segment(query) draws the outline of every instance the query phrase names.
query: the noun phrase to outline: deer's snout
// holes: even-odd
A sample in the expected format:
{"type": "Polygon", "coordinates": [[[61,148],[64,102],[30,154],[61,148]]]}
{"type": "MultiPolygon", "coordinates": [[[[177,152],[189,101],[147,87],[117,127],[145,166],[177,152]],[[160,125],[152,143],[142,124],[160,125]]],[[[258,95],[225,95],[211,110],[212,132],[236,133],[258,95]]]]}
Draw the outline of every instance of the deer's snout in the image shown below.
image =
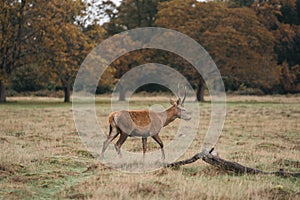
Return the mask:
{"type": "Polygon", "coordinates": [[[181,117],[180,118],[189,121],[187,120],[191,120],[191,112],[186,111],[182,111],[184,112],[181,112],[181,117]]]}

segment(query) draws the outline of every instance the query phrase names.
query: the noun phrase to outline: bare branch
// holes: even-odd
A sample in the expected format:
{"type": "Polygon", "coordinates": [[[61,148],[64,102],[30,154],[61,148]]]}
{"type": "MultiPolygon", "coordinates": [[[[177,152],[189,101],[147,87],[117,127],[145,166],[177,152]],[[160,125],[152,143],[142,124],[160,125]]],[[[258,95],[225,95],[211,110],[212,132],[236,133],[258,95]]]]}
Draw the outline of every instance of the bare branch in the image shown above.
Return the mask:
{"type": "Polygon", "coordinates": [[[207,163],[208,163],[223,170],[228,171],[234,172],[236,174],[268,174],[280,176],[285,177],[300,177],[300,172],[294,172],[296,173],[289,172],[285,172],[282,168],[278,171],[272,172],[267,172],[257,169],[244,166],[238,163],[225,160],[211,154],[213,150],[212,148],[208,153],[208,151],[204,151],[200,153],[195,154],[192,158],[181,161],[176,162],[165,165],[165,167],[170,168],[175,168],[180,166],[192,163],[200,159],[201,159],[207,163]]]}

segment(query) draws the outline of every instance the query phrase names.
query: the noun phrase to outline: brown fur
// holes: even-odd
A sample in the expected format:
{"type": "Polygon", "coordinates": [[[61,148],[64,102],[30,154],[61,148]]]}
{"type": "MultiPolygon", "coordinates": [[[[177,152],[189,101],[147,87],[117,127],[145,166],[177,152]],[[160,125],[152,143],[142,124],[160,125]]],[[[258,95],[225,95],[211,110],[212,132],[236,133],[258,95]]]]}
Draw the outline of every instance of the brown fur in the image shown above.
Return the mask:
{"type": "Polygon", "coordinates": [[[136,110],[134,111],[129,111],[130,116],[134,123],[138,126],[145,127],[149,125],[150,125],[151,121],[150,117],[149,110],[136,110]]]}

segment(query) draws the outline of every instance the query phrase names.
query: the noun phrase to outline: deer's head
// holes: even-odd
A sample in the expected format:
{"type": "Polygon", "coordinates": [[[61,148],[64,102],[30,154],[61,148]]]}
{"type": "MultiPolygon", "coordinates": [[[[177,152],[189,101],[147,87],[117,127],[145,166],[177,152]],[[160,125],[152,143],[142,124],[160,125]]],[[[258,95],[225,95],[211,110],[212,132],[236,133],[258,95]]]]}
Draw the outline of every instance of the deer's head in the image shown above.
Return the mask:
{"type": "Polygon", "coordinates": [[[177,101],[172,100],[171,98],[170,103],[172,105],[172,109],[174,113],[175,116],[181,119],[188,120],[192,119],[190,114],[184,107],[184,102],[187,94],[186,91],[186,87],[185,89],[185,94],[182,100],[181,99],[179,96],[179,93],[178,96],[177,101]]]}

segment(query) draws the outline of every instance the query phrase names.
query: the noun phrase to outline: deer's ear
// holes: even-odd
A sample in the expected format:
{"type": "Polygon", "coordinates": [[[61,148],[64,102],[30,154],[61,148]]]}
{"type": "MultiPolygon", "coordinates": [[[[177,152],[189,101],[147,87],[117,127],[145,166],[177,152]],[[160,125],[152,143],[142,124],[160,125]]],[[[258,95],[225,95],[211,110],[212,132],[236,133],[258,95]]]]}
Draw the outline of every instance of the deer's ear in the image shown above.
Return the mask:
{"type": "Polygon", "coordinates": [[[170,99],[170,104],[174,106],[175,104],[176,106],[176,102],[172,99],[170,99]]]}
{"type": "Polygon", "coordinates": [[[179,97],[176,103],[178,104],[176,105],[180,105],[181,103],[181,98],[179,97]]]}

